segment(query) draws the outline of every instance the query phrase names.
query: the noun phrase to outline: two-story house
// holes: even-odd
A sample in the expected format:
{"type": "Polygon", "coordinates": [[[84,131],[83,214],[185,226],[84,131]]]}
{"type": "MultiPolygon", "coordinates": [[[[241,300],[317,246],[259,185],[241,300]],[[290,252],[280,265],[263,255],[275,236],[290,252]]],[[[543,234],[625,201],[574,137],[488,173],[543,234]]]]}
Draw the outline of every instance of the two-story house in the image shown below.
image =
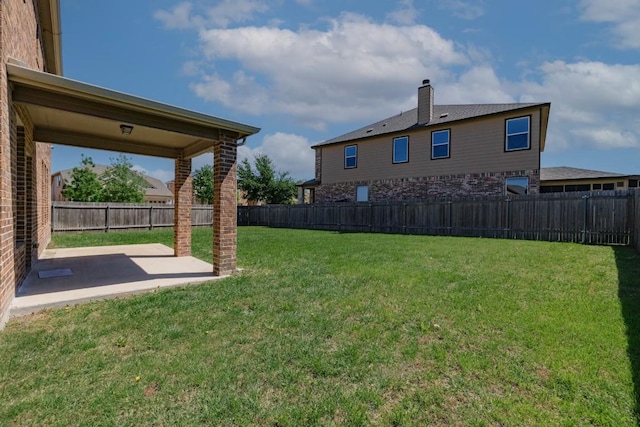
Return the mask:
{"type": "Polygon", "coordinates": [[[544,149],[551,103],[480,104],[458,105],[434,105],[434,89],[426,79],[418,90],[418,107],[312,146],[316,154],[315,179],[302,185],[313,191],[313,201],[319,203],[346,201],[395,201],[515,193],[538,193],[540,189],[540,154],[544,149]]]}

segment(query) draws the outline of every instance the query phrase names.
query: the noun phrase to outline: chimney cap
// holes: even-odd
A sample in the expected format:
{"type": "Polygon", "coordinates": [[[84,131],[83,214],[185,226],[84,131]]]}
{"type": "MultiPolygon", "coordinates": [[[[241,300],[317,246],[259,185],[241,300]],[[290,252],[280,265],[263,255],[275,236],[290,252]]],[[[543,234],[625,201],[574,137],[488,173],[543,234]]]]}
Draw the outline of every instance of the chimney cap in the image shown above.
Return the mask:
{"type": "Polygon", "coordinates": [[[424,85],[428,85],[430,84],[430,80],[428,79],[424,79],[422,83],[424,85]]]}

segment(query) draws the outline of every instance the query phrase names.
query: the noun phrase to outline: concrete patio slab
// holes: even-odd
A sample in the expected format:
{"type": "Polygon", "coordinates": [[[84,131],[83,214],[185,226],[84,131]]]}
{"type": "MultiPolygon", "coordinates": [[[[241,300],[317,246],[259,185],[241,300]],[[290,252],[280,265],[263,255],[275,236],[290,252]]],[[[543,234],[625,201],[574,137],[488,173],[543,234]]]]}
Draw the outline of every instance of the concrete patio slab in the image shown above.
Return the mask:
{"type": "Polygon", "coordinates": [[[173,249],[161,244],[130,245],[53,249],[47,249],[32,269],[20,288],[11,306],[11,316],[26,315],[46,308],[59,307],[162,288],[198,283],[223,278],[223,276],[213,276],[213,265],[192,257],[175,257],[173,249]],[[57,271],[65,271],[65,275],[53,274],[57,271]]]}

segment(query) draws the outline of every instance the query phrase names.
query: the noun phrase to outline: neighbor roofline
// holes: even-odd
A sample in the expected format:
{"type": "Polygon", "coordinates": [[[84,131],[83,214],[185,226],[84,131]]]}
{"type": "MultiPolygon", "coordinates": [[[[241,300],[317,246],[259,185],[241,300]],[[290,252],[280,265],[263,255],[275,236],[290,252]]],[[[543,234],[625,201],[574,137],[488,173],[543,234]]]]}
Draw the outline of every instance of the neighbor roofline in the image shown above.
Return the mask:
{"type": "Polygon", "coordinates": [[[90,101],[94,101],[103,104],[156,115],[179,120],[187,123],[229,131],[237,134],[239,139],[258,133],[260,128],[208,115],[116,91],[55,75],[34,70],[10,62],[6,64],[10,81],[19,84],[50,92],[54,95],[68,95],[90,101]]]}
{"type": "Polygon", "coordinates": [[[62,62],[61,24],[60,15],[60,7],[59,0],[37,0],[38,15],[44,59],[46,65],[45,70],[50,73],[58,75],[62,75],[63,71],[62,62]]]}
{"type": "Polygon", "coordinates": [[[475,119],[505,114],[510,112],[535,108],[550,108],[551,104],[550,102],[545,102],[543,103],[530,103],[529,105],[501,111],[472,116],[454,120],[432,124],[430,123],[420,125],[416,123],[408,128],[384,133],[380,133],[369,136],[364,136],[359,138],[347,139],[341,141],[326,143],[328,142],[322,142],[312,145],[311,148],[315,149],[327,146],[348,143],[354,141],[361,141],[378,138],[385,135],[389,135],[405,133],[409,131],[431,127],[437,127],[448,126],[453,123],[457,123],[475,119]]]}

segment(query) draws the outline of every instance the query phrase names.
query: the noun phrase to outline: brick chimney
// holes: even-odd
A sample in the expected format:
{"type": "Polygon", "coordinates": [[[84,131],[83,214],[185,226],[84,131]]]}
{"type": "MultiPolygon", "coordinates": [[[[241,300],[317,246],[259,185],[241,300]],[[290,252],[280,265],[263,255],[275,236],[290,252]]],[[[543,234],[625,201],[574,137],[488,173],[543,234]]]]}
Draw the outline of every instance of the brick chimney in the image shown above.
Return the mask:
{"type": "Polygon", "coordinates": [[[422,85],[418,90],[418,125],[427,124],[433,119],[434,101],[434,89],[430,84],[430,80],[426,79],[427,80],[423,80],[422,85]]]}

